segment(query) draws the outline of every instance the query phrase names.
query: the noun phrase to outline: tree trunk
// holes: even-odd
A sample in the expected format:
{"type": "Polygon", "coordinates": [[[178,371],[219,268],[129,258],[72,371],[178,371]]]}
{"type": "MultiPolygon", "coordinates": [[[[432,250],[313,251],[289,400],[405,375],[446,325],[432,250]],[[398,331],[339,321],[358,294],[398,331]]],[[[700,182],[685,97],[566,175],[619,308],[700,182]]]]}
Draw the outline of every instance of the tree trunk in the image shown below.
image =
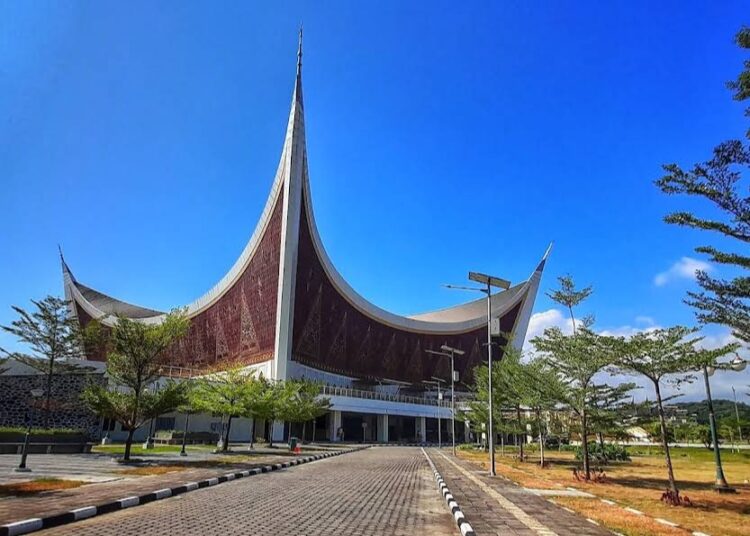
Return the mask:
{"type": "Polygon", "coordinates": [[[229,444],[229,438],[232,420],[233,416],[229,415],[226,426],[224,438],[224,442],[222,450],[225,452],[229,451],[228,450],[229,444]]]}
{"type": "Polygon", "coordinates": [[[303,423],[301,441],[304,442],[305,440],[306,430],[306,426],[307,422],[305,420],[303,423]]]}
{"type": "Polygon", "coordinates": [[[49,362],[49,368],[46,380],[45,398],[44,415],[44,428],[49,428],[49,421],[50,407],[51,393],[52,381],[54,370],[54,357],[50,357],[49,362]]]}
{"type": "Polygon", "coordinates": [[[659,416],[660,424],[660,428],[663,448],[664,448],[669,481],[669,489],[676,494],[680,493],[676,486],[668,441],[668,436],[666,424],[666,420],[664,414],[661,396],[659,382],[654,381],[659,416]]]}
{"type": "Polygon", "coordinates": [[[519,439],[519,453],[520,461],[524,462],[524,451],[525,435],[525,431],[522,425],[521,417],[520,406],[516,406],[516,413],[518,424],[519,429],[521,433],[519,439]]]}
{"type": "Polygon", "coordinates": [[[128,434],[126,439],[124,457],[124,461],[130,461],[131,447],[133,442],[133,438],[135,430],[132,426],[128,431],[128,434]]]}
{"type": "Polygon", "coordinates": [[[596,435],[598,435],[599,443],[602,450],[603,453],[604,447],[604,437],[602,432],[601,431],[596,435]]]}
{"type": "Polygon", "coordinates": [[[539,436],[540,458],[540,465],[543,469],[545,464],[544,451],[544,437],[542,423],[541,414],[539,410],[536,411],[537,415],[539,431],[538,438],[539,436]]]}
{"type": "Polygon", "coordinates": [[[256,426],[256,419],[254,416],[252,419],[251,433],[250,444],[250,448],[253,449],[254,447],[254,442],[256,426]]]}
{"type": "Polygon", "coordinates": [[[312,443],[315,443],[316,429],[317,419],[315,419],[313,420],[312,437],[312,443]]]}
{"type": "Polygon", "coordinates": [[[581,414],[581,436],[583,460],[583,464],[584,470],[585,480],[590,480],[591,476],[589,455],[588,446],[588,427],[587,416],[585,410],[581,414]]]}
{"type": "Polygon", "coordinates": [[[273,447],[273,420],[268,419],[267,422],[268,433],[267,435],[269,443],[269,447],[273,447]]]}

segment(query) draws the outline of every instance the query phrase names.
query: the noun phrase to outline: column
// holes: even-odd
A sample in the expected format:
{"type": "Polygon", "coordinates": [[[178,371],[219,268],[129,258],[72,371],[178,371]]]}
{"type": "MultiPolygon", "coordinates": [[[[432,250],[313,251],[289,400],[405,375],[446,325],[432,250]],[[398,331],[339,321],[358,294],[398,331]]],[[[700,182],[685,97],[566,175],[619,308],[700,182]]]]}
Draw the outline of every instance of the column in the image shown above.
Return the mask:
{"type": "Polygon", "coordinates": [[[342,424],[341,411],[334,410],[330,412],[331,417],[329,420],[330,425],[329,430],[329,440],[332,442],[340,441],[337,433],[342,424]]]}
{"type": "Polygon", "coordinates": [[[378,442],[388,443],[389,439],[389,434],[388,429],[389,423],[389,419],[387,414],[382,415],[377,415],[377,422],[378,436],[377,438],[378,442]]]}
{"type": "Polygon", "coordinates": [[[426,443],[426,417],[417,417],[418,436],[422,443],[426,443]]]}

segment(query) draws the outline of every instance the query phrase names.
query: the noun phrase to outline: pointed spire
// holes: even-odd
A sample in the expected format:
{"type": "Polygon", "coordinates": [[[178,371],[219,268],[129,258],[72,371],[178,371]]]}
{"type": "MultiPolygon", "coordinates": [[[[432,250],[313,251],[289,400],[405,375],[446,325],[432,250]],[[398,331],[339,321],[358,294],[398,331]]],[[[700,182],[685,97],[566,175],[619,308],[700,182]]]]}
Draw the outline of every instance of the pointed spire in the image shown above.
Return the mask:
{"type": "Polygon", "coordinates": [[[67,276],[70,277],[71,281],[74,282],[76,281],[71,272],[64,258],[63,252],[61,248],[60,244],[58,244],[58,250],[59,254],[64,278],[67,276]]]}
{"type": "Polygon", "coordinates": [[[296,80],[295,84],[294,101],[301,105],[303,104],[302,91],[302,58],[303,52],[302,48],[303,44],[303,27],[304,26],[300,25],[298,42],[297,63],[296,80]]]}

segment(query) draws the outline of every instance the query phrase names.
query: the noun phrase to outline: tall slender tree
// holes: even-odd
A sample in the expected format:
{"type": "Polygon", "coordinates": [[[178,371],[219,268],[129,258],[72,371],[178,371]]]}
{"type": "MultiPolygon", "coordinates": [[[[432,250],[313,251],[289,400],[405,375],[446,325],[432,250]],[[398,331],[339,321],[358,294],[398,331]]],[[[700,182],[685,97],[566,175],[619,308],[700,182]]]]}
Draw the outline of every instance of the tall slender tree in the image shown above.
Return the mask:
{"type": "Polygon", "coordinates": [[[44,411],[44,427],[49,427],[49,420],[53,378],[56,368],[64,367],[65,359],[84,357],[84,339],[77,320],[70,314],[67,304],[64,300],[54,296],[48,296],[41,300],[31,300],[36,310],[29,312],[18,306],[11,306],[19,317],[8,326],[0,326],[0,329],[13,335],[29,349],[30,353],[0,351],[8,356],[21,361],[41,371],[46,375],[44,411]]]}
{"type": "MultiPolygon", "coordinates": [[[[687,211],[679,211],[666,216],[665,221],[670,224],[696,229],[711,231],[737,241],[740,251],[744,251],[750,241],[750,199],[747,195],[747,184],[742,183],[744,173],[746,179],[750,161],[750,129],[745,134],[745,140],[736,139],[723,142],[714,148],[712,158],[687,170],[675,163],[664,165],[665,175],[654,183],[666,194],[681,194],[701,198],[709,202],[716,217],[702,217],[687,211]]],[[[711,277],[706,271],[699,271],[697,277],[701,292],[689,292],[686,302],[696,310],[696,316],[701,323],[721,324],[730,327],[737,338],[750,343],[750,255],[722,250],[710,244],[696,248],[697,252],[707,255],[712,262],[737,268],[741,274],[729,280],[711,277]]],[[[742,70],[737,79],[728,83],[733,98],[738,101],[750,100],[750,59],[746,59],[742,70]]],[[[750,52],[750,28],[745,27],[738,32],[735,39],[738,47],[750,52]]],[[[750,106],[744,112],[750,118],[750,106]]]]}
{"type": "Polygon", "coordinates": [[[617,344],[618,348],[616,365],[625,371],[641,375],[648,379],[653,386],[658,414],[661,439],[664,450],[667,469],[670,501],[677,505],[681,502],[674,474],[669,446],[669,435],[663,405],[662,385],[667,382],[677,386],[692,379],[692,372],[715,362],[717,358],[735,350],[738,345],[732,344],[710,350],[697,348],[701,338],[693,336],[698,329],[679,326],[638,333],[628,339],[620,338],[617,344]]]}

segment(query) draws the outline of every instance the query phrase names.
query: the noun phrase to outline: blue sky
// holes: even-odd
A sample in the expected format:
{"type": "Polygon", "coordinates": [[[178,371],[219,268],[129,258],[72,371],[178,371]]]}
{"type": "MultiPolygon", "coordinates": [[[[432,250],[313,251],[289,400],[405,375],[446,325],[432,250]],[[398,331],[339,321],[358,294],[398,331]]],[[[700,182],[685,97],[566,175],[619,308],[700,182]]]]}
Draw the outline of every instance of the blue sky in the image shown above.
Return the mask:
{"type": "MultiPolygon", "coordinates": [[[[528,276],[551,240],[556,243],[542,287],[552,287],[556,276],[568,272],[596,289],[584,312],[595,313],[601,329],[619,332],[650,326],[693,322],[692,313],[681,300],[692,285],[693,248],[714,237],[665,226],[660,219],[672,209],[700,207],[692,201],[662,196],[652,184],[666,162],[689,164],[706,158],[716,143],[742,134],[748,126],[740,104],[732,101],[724,84],[739,72],[743,56],[731,40],[741,25],[749,23],[745,2],[475,2],[469,7],[453,2],[270,2],[262,4],[243,2],[7,2],[0,4],[0,282],[0,324],[12,320],[10,305],[63,290],[56,245],[60,243],[77,278],[85,283],[132,302],[163,309],[192,301],[215,283],[233,263],[252,232],[267,195],[279,157],[293,83],[297,26],[305,24],[304,84],[310,172],[316,216],[326,248],[337,267],[359,292],[380,306],[404,314],[446,306],[471,297],[443,289],[441,283],[462,283],[469,268],[520,281],[528,276]]],[[[534,327],[563,322],[553,303],[540,294],[534,327]]],[[[727,334],[719,327],[707,331],[719,341],[727,334]]],[[[14,346],[3,334],[0,346],[14,346]]]]}

